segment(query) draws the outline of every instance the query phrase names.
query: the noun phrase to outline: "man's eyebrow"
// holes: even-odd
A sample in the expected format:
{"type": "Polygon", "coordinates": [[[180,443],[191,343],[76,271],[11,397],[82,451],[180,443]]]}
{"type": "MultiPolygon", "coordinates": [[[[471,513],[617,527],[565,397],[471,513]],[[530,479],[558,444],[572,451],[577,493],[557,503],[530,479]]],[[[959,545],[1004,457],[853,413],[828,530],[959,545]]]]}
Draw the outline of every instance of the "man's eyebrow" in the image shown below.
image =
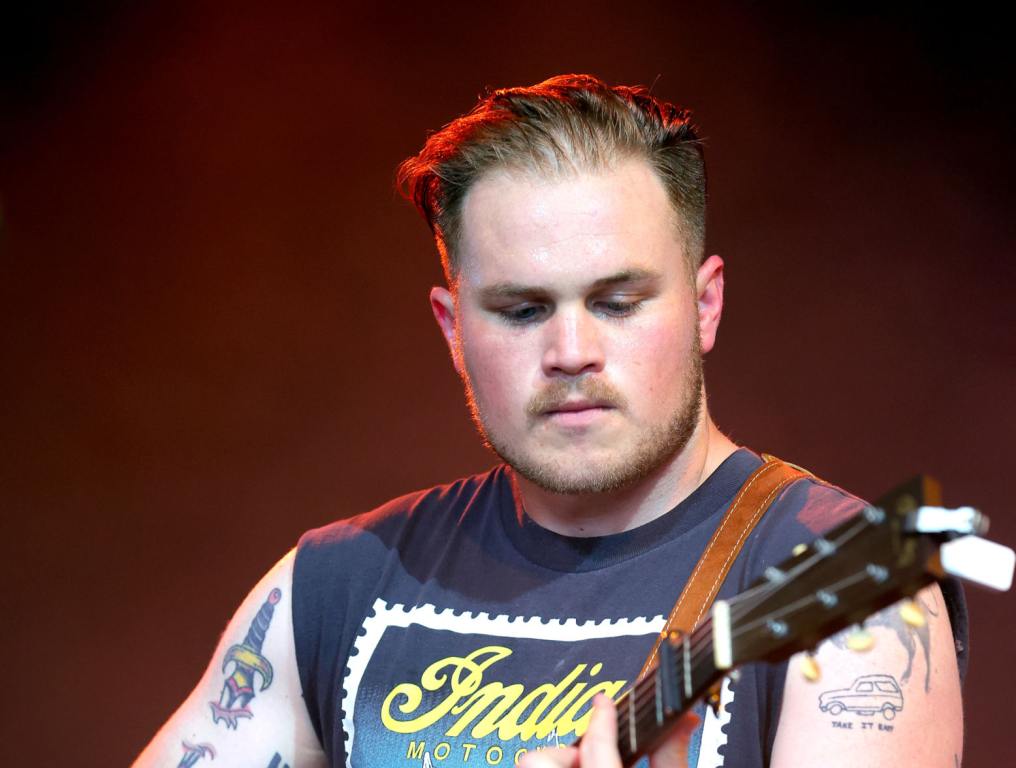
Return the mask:
{"type": "Polygon", "coordinates": [[[631,283],[641,283],[658,281],[662,278],[662,274],[653,270],[641,268],[627,269],[606,277],[597,279],[591,284],[591,288],[597,289],[607,287],[612,287],[620,284],[631,283]]]}
{"type": "MultiPolygon", "coordinates": [[[[631,283],[638,283],[655,282],[662,279],[662,274],[654,270],[639,268],[627,269],[595,280],[588,286],[591,291],[631,283]]],[[[486,300],[525,297],[549,293],[546,287],[535,285],[529,285],[511,282],[499,282],[483,288],[479,291],[481,298],[486,300]]]]}

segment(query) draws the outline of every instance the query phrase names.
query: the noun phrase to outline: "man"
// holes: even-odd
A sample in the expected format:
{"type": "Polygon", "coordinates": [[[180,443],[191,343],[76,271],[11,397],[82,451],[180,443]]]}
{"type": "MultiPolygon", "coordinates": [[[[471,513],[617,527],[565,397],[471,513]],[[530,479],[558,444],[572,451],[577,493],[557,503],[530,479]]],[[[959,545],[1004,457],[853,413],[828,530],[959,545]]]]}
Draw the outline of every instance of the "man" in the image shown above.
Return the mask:
{"type": "MultiPolygon", "coordinates": [[[[701,360],[713,347],[723,307],[724,261],[704,254],[705,176],[701,148],[686,113],[638,88],[610,87],[593,77],[564,75],[529,88],[496,91],[469,113],[430,137],[422,152],[400,168],[400,182],[433,228],[448,284],[431,290],[431,304],[481,435],[505,463],[487,473],[394,500],[375,511],[311,532],[256,586],[227,628],[205,676],[138,761],[141,765],[190,765],[214,758],[217,765],[513,765],[616,765],[610,701],[631,685],[667,614],[729,504],[762,459],[722,435],[707,410],[701,360]],[[588,728],[581,754],[561,748],[588,728]]],[[[691,718],[655,757],[658,763],[700,766],[955,765],[962,748],[959,676],[950,623],[938,586],[921,594],[927,621],[906,623],[891,609],[872,620],[864,654],[848,649],[843,638],[822,645],[816,655],[819,681],[807,681],[798,664],[749,665],[723,691],[719,712],[698,710],[705,723],[691,735],[691,718]],[[819,706],[855,684],[893,703],[884,710],[819,706]]],[[[861,501],[819,481],[803,478],[781,492],[746,542],[719,594],[726,598],[742,590],[795,546],[859,511],[861,501]]],[[[966,631],[962,612],[954,613],[958,638],[966,631]]]]}

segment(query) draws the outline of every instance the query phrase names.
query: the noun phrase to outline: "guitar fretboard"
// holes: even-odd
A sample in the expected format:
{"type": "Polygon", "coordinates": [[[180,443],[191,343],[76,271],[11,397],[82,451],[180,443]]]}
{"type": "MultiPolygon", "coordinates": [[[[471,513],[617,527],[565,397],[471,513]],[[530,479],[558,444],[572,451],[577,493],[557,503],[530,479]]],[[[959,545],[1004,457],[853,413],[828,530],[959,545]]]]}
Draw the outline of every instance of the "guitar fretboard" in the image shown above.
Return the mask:
{"type": "Polygon", "coordinates": [[[713,661],[712,642],[713,635],[711,621],[707,619],[693,632],[674,644],[667,640],[661,643],[657,659],[646,675],[616,702],[618,734],[617,745],[624,765],[631,765],[642,755],[652,750],[662,739],[673,722],[712,687],[721,676],[713,661]]]}

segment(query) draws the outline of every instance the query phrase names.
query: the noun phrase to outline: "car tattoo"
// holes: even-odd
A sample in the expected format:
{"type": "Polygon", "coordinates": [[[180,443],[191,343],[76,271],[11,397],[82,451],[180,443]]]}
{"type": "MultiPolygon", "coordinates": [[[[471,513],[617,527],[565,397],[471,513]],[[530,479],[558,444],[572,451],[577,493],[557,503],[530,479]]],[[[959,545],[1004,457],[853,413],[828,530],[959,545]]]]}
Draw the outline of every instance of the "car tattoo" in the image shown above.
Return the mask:
{"type": "Polygon", "coordinates": [[[886,720],[892,720],[903,707],[904,703],[902,693],[896,680],[891,675],[876,674],[857,677],[849,688],[828,690],[819,696],[819,710],[836,716],[845,711],[867,716],[880,712],[886,720]]]}

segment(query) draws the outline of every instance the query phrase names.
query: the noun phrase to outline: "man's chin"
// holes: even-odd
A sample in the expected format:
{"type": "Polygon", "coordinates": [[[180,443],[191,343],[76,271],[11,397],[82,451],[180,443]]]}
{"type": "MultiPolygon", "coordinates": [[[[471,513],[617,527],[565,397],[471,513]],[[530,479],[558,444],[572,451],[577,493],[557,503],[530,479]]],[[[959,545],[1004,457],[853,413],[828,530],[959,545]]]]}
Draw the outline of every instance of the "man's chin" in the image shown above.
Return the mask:
{"type": "Polygon", "coordinates": [[[528,450],[508,450],[508,446],[499,446],[488,441],[488,445],[521,477],[547,492],[566,495],[590,495],[620,491],[635,485],[667,465],[685,448],[694,429],[694,419],[699,414],[696,408],[686,420],[674,420],[668,430],[640,434],[637,440],[627,436],[611,434],[611,439],[606,438],[582,442],[573,440],[559,446],[550,441],[528,446],[528,450]]]}
{"type": "MultiPolygon", "coordinates": [[[[613,466],[601,457],[594,455],[564,459],[560,457],[528,457],[508,456],[498,452],[505,461],[518,475],[547,492],[565,495],[585,495],[605,493],[620,490],[637,482],[646,475],[645,468],[627,463],[613,466]]],[[[611,457],[616,462],[616,453],[611,457]]]]}

